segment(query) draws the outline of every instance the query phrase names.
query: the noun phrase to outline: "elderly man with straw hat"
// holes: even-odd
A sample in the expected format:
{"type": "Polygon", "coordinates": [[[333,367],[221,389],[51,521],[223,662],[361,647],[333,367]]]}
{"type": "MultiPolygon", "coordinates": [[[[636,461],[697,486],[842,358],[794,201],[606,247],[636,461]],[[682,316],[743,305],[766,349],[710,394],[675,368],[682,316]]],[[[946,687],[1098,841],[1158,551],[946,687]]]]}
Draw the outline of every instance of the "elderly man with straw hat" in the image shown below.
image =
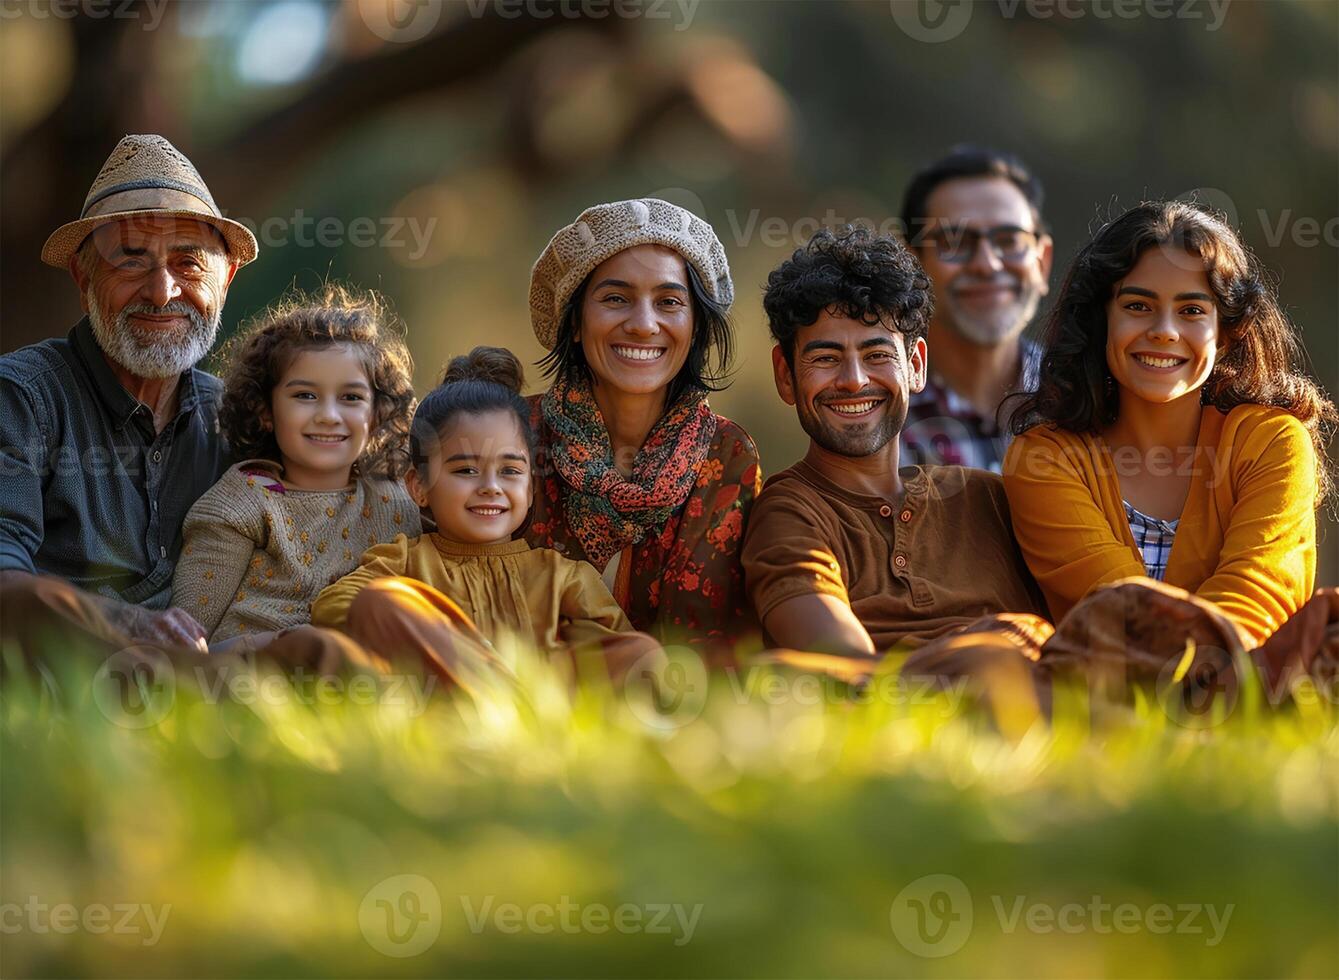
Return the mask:
{"type": "Polygon", "coordinates": [[[180,647],[203,646],[204,632],[188,613],[168,606],[185,513],[226,468],[226,448],[218,432],[219,380],[195,367],[214,343],[227,290],[238,268],[256,258],[256,239],[243,225],[223,217],[199,173],[187,158],[160,135],[130,135],[118,144],[92,184],[79,218],[57,229],[43,247],[42,260],[71,274],[86,314],[68,334],[0,356],[0,633],[24,649],[45,641],[61,653],[73,642],[106,649],[141,642],[180,647]]]}

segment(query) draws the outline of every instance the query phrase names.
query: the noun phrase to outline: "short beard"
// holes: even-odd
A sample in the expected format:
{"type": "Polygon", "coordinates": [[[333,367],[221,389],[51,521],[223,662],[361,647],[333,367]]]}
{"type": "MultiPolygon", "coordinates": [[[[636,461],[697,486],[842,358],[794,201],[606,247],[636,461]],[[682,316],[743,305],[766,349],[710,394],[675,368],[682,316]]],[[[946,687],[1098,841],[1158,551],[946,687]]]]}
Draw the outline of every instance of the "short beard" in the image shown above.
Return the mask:
{"type": "Polygon", "coordinates": [[[946,297],[942,308],[950,328],[972,344],[984,347],[994,347],[1020,334],[1033,319],[1041,299],[1040,285],[1024,285],[1016,301],[1008,306],[991,314],[977,315],[963,312],[957,308],[951,292],[946,297]]]}
{"type": "Polygon", "coordinates": [[[797,402],[797,413],[801,426],[811,440],[825,450],[838,455],[853,458],[867,457],[880,451],[898,436],[905,423],[908,413],[907,400],[890,399],[898,403],[888,407],[882,419],[871,428],[852,433],[830,424],[821,416],[822,406],[815,408],[797,402]]]}
{"type": "Polygon", "coordinates": [[[175,377],[192,368],[206,356],[214,343],[221,318],[218,312],[207,318],[185,301],[175,300],[160,308],[147,304],[134,304],[124,307],[116,316],[114,324],[109,326],[92,291],[88,290],[85,295],[89,318],[97,343],[107,357],[134,376],[147,379],[162,379],[175,377]],[[166,314],[187,316],[190,325],[184,330],[170,331],[140,328],[129,318],[135,314],[166,314]]]}

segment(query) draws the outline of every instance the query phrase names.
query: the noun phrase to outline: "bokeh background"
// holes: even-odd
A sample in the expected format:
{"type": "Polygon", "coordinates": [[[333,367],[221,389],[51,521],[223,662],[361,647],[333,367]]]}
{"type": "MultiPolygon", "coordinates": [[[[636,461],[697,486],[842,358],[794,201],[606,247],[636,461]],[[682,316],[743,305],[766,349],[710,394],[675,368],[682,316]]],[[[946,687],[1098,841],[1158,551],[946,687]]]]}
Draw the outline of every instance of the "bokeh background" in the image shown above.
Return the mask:
{"type": "MultiPolygon", "coordinates": [[[[8,0],[0,14],[0,245],[0,350],[65,332],[80,312],[67,277],[37,260],[45,235],[77,214],[88,185],[116,141],[127,132],[162,132],[197,163],[224,211],[257,227],[262,254],[236,278],[224,315],[227,333],[289,287],[337,276],[385,291],[409,324],[420,391],[431,385],[446,358],[479,343],[505,343],[531,364],[543,353],[530,332],[526,303],[529,267],[552,233],[592,202],[655,194],[692,208],[716,226],[735,272],[740,355],[734,384],[713,402],[754,434],[768,473],[791,463],[805,445],[792,415],[774,398],[760,294],[767,272],[819,225],[859,219],[889,228],[910,173],[953,143],[975,140],[1019,152],[1044,180],[1059,274],[1088,233],[1109,215],[1144,198],[1191,195],[1225,210],[1280,280],[1283,299],[1302,329],[1317,375],[1332,393],[1339,381],[1339,6],[1329,0],[868,0],[446,0],[8,0]]],[[[1335,526],[1327,516],[1321,581],[1339,582],[1335,526]]]]}

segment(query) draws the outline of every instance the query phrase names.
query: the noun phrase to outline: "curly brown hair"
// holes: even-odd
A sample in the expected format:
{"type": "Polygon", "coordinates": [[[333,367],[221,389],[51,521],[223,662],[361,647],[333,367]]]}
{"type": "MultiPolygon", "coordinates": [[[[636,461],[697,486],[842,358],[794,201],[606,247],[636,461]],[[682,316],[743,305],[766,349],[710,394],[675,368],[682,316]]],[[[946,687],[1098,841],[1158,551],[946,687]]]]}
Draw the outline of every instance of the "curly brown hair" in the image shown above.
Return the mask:
{"type": "Polygon", "coordinates": [[[412,380],[412,359],[404,340],[405,327],[380,293],[331,281],[312,293],[295,289],[247,323],[223,350],[225,389],[219,422],[235,459],[263,458],[281,462],[276,436],[263,422],[270,411],[272,392],[298,352],[348,344],[359,351],[373,392],[373,421],[366,446],[355,465],[361,475],[399,479],[408,467],[408,440],[415,402],[412,380]]]}

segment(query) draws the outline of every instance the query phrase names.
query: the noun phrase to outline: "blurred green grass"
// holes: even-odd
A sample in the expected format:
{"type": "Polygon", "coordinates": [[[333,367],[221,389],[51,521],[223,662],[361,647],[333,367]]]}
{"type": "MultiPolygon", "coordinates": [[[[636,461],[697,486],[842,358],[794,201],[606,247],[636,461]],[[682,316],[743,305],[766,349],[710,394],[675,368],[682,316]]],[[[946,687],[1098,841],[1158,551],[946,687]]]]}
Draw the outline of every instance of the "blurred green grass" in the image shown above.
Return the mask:
{"type": "Polygon", "coordinates": [[[1339,733],[1334,705],[1320,698],[1276,711],[1247,698],[1208,728],[1173,720],[1151,700],[1099,710],[1071,691],[1059,699],[1054,724],[1005,737],[995,719],[955,697],[890,686],[861,702],[783,672],[683,685],[691,696],[668,702],[642,684],[621,693],[588,678],[574,689],[559,671],[522,656],[523,700],[328,698],[316,705],[290,695],[214,701],[183,679],[150,702],[162,718],[122,713],[73,669],[62,673],[60,706],[36,682],[7,681],[0,726],[0,914],[3,976],[848,976],[1333,976],[1339,973],[1339,733]],[[34,899],[49,905],[148,904],[167,917],[158,943],[140,934],[38,931],[21,907],[34,899]],[[671,914],[670,933],[569,928],[547,913],[513,928],[492,912],[474,929],[470,918],[511,902],[522,910],[638,906],[644,925],[661,904],[699,910],[690,935],[671,914]],[[1137,907],[1139,924],[1124,933],[1090,917],[1030,930],[1011,910],[1097,902],[1137,907]],[[920,878],[951,875],[958,933],[914,919],[913,898],[942,911],[943,889],[920,878]],[[1210,905],[1231,916],[1216,945],[1205,912],[1179,933],[1183,904],[1210,905]],[[410,930],[437,903],[420,953],[408,957],[386,930],[410,930]],[[394,877],[426,878],[407,905],[394,877]],[[1161,903],[1173,908],[1170,923],[1145,917],[1161,903]]]}

